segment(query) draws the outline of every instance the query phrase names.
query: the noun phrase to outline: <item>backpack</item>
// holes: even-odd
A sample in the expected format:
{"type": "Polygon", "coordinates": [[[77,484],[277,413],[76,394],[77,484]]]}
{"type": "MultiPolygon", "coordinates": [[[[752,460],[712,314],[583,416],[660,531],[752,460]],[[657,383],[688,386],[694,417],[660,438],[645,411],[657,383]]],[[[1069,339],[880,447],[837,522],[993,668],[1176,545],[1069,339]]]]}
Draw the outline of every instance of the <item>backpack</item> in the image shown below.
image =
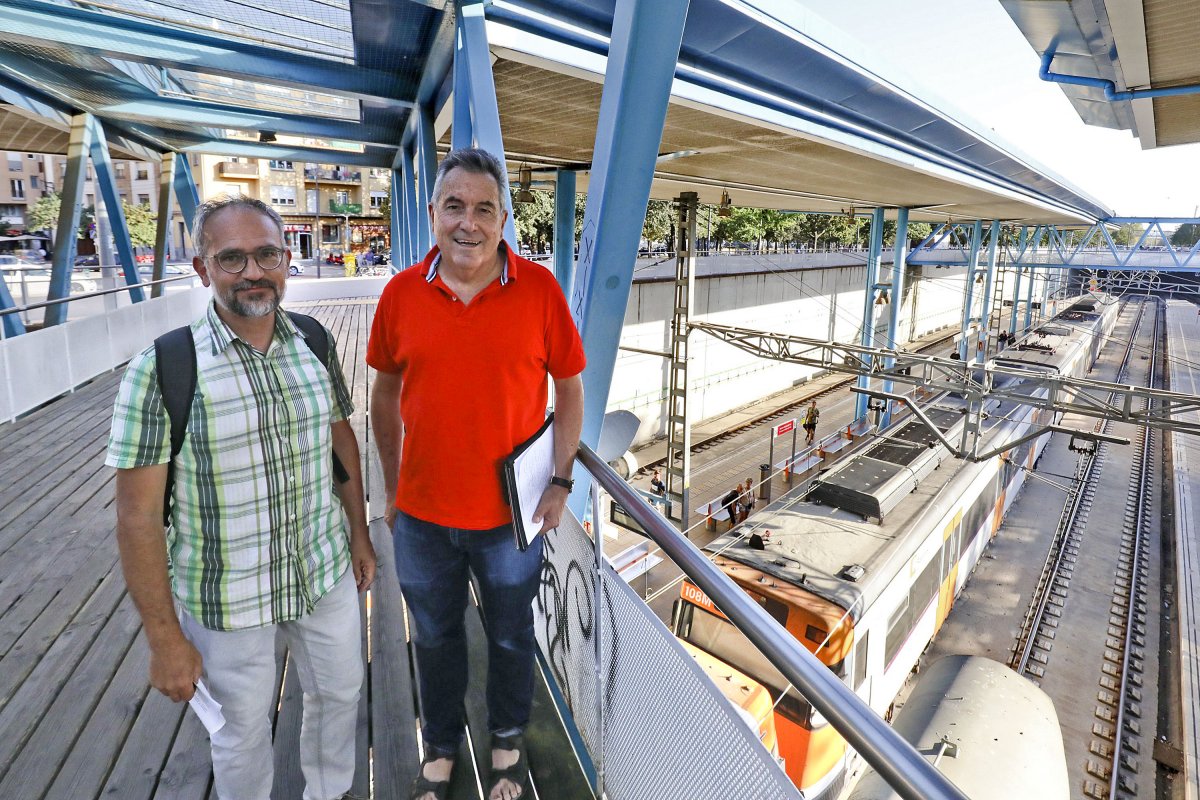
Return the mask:
{"type": "MultiPolygon", "coordinates": [[[[197,383],[197,364],[194,341],[190,324],[173,330],[156,338],[154,344],[157,367],[157,381],[170,424],[171,450],[163,507],[164,527],[170,524],[174,478],[174,459],[181,451],[197,383]]],[[[326,329],[313,317],[289,311],[288,316],[304,336],[305,342],[328,371],[329,339],[326,329]]],[[[333,473],[339,484],[349,481],[349,475],[335,451],[333,455],[333,473]]]]}

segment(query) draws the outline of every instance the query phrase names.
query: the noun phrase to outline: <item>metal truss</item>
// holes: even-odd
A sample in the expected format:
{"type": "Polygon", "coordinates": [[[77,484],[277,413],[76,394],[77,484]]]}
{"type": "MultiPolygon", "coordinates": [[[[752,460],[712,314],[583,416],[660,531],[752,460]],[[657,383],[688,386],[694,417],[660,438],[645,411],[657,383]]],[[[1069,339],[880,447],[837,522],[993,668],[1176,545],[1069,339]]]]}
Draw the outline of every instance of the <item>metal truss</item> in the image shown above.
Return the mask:
{"type": "MultiPolygon", "coordinates": [[[[1118,217],[1098,221],[1086,229],[1064,229],[1054,225],[1042,225],[1004,230],[999,234],[1000,246],[1009,265],[1063,269],[1086,269],[1143,273],[1149,271],[1200,272],[1200,241],[1190,247],[1173,246],[1163,224],[1200,224],[1199,218],[1118,217]],[[1119,246],[1113,240],[1109,229],[1126,224],[1137,224],[1145,227],[1134,246],[1119,246]]],[[[970,263],[971,252],[969,230],[972,223],[947,222],[938,226],[909,256],[908,264],[947,266],[964,266],[970,263]]]]}
{"type": "MultiPolygon", "coordinates": [[[[893,349],[870,347],[706,323],[691,323],[691,329],[702,331],[755,356],[858,376],[876,376],[932,392],[952,392],[963,396],[967,403],[967,432],[955,455],[970,460],[982,460],[999,451],[980,452],[981,420],[986,417],[985,401],[1003,400],[1060,413],[1128,422],[1149,427],[1195,434],[1200,433],[1200,423],[1183,419],[1181,415],[1200,410],[1200,396],[1082,378],[1041,375],[1022,369],[977,364],[893,349]],[[1011,383],[1001,378],[1020,378],[1011,383]]],[[[893,394],[867,390],[866,395],[899,401],[893,394]]],[[[1075,437],[1094,438],[1090,432],[1070,431],[1075,437]]],[[[1065,430],[1054,425],[1040,430],[1065,430]]]]}

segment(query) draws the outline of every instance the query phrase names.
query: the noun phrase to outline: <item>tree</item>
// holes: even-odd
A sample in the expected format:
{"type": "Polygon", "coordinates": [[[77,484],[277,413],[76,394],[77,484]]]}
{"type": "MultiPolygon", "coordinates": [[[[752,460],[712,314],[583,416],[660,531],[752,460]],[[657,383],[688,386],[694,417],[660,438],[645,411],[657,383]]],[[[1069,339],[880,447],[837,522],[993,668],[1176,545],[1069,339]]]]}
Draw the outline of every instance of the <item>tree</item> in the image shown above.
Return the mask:
{"type": "Polygon", "coordinates": [[[133,246],[151,246],[155,244],[157,224],[157,216],[148,205],[133,205],[124,201],[122,204],[128,230],[133,246]]]}
{"type": "MultiPolygon", "coordinates": [[[[57,193],[51,193],[41,197],[28,212],[27,219],[27,225],[30,230],[52,230],[57,228],[61,205],[61,196],[57,193]]],[[[82,209],[79,230],[86,231],[94,222],[94,207],[89,206],[82,209]]]]}
{"type": "MultiPolygon", "coordinates": [[[[553,239],[554,209],[554,202],[551,194],[544,191],[532,190],[533,202],[520,204],[513,202],[514,224],[519,242],[525,246],[532,253],[541,253],[546,251],[546,245],[553,239]]],[[[511,195],[515,199],[515,190],[511,195]]]]}
{"type": "Polygon", "coordinates": [[[1127,223],[1122,225],[1115,231],[1110,233],[1113,243],[1118,246],[1131,247],[1139,241],[1145,229],[1145,225],[1134,223],[1127,223]]]}
{"type": "Polygon", "coordinates": [[[668,201],[650,199],[648,203],[642,235],[653,249],[653,243],[662,243],[670,250],[674,242],[675,226],[675,213],[668,201]]]}
{"type": "Polygon", "coordinates": [[[1179,226],[1171,236],[1170,240],[1171,244],[1177,247],[1185,247],[1189,248],[1196,244],[1200,239],[1200,224],[1190,223],[1186,223],[1179,226]]]}

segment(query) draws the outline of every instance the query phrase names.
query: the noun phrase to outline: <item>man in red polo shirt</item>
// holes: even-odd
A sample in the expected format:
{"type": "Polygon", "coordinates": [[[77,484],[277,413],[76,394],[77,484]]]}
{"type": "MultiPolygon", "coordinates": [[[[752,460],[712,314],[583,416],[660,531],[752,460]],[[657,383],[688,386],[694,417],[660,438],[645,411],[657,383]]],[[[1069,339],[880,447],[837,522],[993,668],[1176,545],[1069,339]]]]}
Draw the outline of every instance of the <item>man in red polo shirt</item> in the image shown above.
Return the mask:
{"type": "Polygon", "coordinates": [[[501,237],[507,217],[507,176],[501,163],[485,150],[465,149],[451,152],[439,166],[429,207],[436,245],[424,260],[392,278],[380,298],[368,347],[367,363],[378,371],[372,393],[370,414],[389,496],[396,499],[386,518],[392,529],[397,573],[414,622],[425,757],[411,794],[412,800],[444,798],[464,730],[463,701],[467,684],[467,651],[463,624],[469,570],[479,583],[488,639],[488,707],[492,768],[488,800],[515,800],[526,796],[527,768],[522,732],[528,722],[532,696],[534,637],[532,604],[539,584],[543,540],[539,536],[524,553],[516,547],[510,510],[501,491],[501,464],[515,447],[536,432],[545,419],[548,375],[555,384],[555,472],[540,501],[536,516],[545,532],[557,526],[564,511],[582,421],[584,352],[563,294],[550,271],[518,256],[501,237]]]}

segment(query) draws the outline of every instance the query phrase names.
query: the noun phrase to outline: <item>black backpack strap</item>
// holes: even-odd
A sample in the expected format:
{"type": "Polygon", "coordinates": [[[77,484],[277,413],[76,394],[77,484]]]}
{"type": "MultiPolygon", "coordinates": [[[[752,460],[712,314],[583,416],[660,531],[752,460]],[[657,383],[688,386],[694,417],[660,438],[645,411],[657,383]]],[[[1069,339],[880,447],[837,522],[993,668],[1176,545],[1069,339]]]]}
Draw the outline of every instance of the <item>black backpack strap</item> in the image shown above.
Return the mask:
{"type": "MultiPolygon", "coordinates": [[[[291,311],[286,311],[289,317],[303,335],[309,347],[328,372],[329,366],[329,336],[327,331],[321,323],[314,318],[310,316],[291,311]]],[[[334,476],[338,483],[346,483],[350,478],[349,474],[335,451],[333,457],[333,470],[334,476]]]]}
{"type": "Polygon", "coordinates": [[[157,381],[170,424],[171,457],[169,461],[163,508],[164,526],[169,525],[172,505],[175,459],[181,450],[186,431],[197,380],[197,365],[194,342],[190,325],[172,330],[154,340],[157,381]]]}

